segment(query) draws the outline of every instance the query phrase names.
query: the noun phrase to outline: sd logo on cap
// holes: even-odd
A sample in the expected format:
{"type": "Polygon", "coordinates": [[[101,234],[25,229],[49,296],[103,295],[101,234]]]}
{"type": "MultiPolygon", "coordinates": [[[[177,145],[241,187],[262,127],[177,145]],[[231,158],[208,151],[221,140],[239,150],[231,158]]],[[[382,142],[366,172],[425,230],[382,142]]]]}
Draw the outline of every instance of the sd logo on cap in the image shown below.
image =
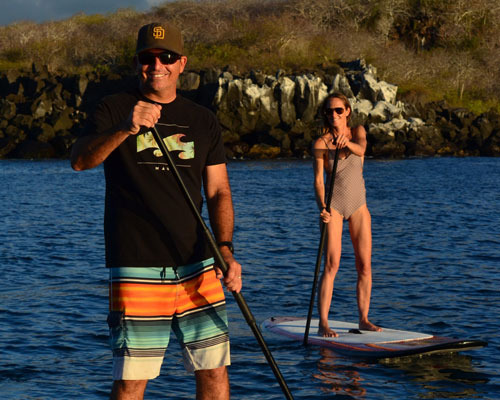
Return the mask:
{"type": "Polygon", "coordinates": [[[152,23],[142,27],[139,31],[137,41],[136,54],[151,49],[161,49],[173,52],[180,55],[184,55],[184,49],[182,35],[179,29],[169,23],[152,23]]]}

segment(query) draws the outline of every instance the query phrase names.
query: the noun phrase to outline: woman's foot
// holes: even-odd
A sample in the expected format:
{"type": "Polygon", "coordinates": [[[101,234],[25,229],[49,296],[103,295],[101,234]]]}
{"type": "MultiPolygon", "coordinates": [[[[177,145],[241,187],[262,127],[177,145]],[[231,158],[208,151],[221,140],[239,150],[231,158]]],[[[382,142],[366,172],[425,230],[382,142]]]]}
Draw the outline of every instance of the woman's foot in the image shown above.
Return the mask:
{"type": "Polygon", "coordinates": [[[370,331],[381,332],[382,330],[383,329],[379,327],[367,320],[368,321],[359,322],[359,329],[362,330],[370,331]]]}
{"type": "Polygon", "coordinates": [[[327,337],[338,337],[338,334],[327,326],[320,326],[318,329],[318,336],[327,337]]]}

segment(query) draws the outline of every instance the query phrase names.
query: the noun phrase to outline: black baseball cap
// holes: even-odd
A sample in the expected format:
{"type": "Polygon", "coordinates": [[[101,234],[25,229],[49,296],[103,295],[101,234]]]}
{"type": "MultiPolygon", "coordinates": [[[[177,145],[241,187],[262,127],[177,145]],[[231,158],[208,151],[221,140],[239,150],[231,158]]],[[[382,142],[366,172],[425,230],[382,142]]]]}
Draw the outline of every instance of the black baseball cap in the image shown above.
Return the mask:
{"type": "Polygon", "coordinates": [[[141,27],[138,33],[136,52],[137,54],[146,50],[155,49],[162,49],[170,51],[180,55],[184,55],[184,46],[181,31],[173,25],[169,23],[158,23],[156,22],[145,25],[141,27]]]}

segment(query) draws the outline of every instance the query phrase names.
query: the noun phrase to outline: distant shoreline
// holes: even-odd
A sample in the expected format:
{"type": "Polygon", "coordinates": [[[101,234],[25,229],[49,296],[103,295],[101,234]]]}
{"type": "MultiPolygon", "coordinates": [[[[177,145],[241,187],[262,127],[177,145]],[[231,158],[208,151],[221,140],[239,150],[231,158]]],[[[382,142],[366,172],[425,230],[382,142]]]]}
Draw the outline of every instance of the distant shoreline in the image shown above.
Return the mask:
{"type": "MultiPolygon", "coordinates": [[[[179,94],[213,110],[221,125],[223,138],[228,159],[309,158],[312,141],[318,136],[321,119],[318,113],[319,105],[329,92],[340,91],[350,98],[353,108],[353,124],[366,126],[368,142],[366,157],[382,159],[434,156],[500,156],[500,114],[494,110],[478,115],[462,108],[450,107],[445,101],[428,103],[404,103],[397,98],[398,87],[378,79],[376,68],[361,59],[342,64],[333,74],[328,73],[288,75],[279,70],[274,76],[252,71],[248,75],[240,76],[228,70],[212,69],[181,74],[179,94]]],[[[136,83],[136,77],[112,74],[58,75],[50,73],[47,68],[34,65],[30,73],[9,72],[0,75],[0,158],[17,159],[68,158],[73,144],[90,111],[104,95],[133,87],[136,83]]]]}

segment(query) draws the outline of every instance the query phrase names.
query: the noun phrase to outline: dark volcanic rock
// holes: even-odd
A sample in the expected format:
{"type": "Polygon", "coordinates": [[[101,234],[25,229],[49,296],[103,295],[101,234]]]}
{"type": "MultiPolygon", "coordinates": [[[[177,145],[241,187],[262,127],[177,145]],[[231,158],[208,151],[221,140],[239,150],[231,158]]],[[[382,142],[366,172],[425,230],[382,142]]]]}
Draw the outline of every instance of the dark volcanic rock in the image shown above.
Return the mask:
{"type": "MultiPolygon", "coordinates": [[[[178,89],[181,94],[213,110],[221,125],[228,158],[309,157],[312,141],[319,135],[322,122],[318,110],[325,97],[332,92],[342,92],[350,99],[353,109],[352,123],[365,126],[368,133],[367,156],[390,158],[417,156],[451,155],[500,156],[500,115],[493,110],[478,116],[463,108],[451,108],[443,101],[426,105],[417,100],[415,104],[406,104],[396,98],[397,86],[378,80],[376,68],[361,60],[355,60],[315,73],[287,75],[281,70],[273,76],[252,70],[247,76],[242,76],[233,68],[186,71],[180,77],[178,89]]],[[[26,73],[11,71],[0,75],[0,157],[39,158],[69,156],[71,146],[86,117],[102,96],[137,85],[134,76],[103,75],[93,73],[71,76],[58,76],[50,73],[45,66],[35,65],[26,73]]]]}

